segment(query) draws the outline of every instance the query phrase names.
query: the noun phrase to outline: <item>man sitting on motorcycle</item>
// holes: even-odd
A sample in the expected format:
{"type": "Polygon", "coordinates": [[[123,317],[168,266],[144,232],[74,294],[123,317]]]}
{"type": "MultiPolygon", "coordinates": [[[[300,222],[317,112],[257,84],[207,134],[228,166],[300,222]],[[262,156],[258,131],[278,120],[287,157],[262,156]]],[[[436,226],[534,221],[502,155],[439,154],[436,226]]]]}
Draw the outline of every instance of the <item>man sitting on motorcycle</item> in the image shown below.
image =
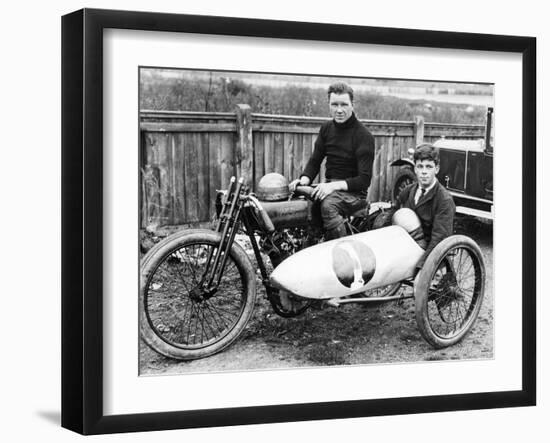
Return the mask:
{"type": "Polygon", "coordinates": [[[348,216],[367,205],[365,198],[371,179],[375,148],[374,137],[356,117],[353,108],[353,89],[345,83],[334,83],[328,89],[328,99],[330,115],[332,119],[321,126],[312,155],[299,179],[292,181],[289,186],[292,193],[298,185],[306,186],[311,184],[319,172],[322,161],[326,158],[326,183],[318,184],[313,194],[314,199],[319,202],[320,217],[326,232],[325,236],[327,240],[341,237],[347,235],[343,217],[348,216]]]}

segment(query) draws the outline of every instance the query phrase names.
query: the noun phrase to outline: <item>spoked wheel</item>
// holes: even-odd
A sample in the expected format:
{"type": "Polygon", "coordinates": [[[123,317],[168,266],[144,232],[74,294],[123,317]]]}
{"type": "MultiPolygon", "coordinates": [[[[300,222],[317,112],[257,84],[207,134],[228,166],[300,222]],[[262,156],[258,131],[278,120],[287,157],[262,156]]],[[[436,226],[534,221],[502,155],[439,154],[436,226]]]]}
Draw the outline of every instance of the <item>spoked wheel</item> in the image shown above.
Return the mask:
{"type": "Polygon", "coordinates": [[[440,348],[452,345],[460,341],[467,333],[475,322],[480,310],[485,290],[485,267],[480,248],[471,238],[460,235],[455,235],[444,240],[435,247],[428,257],[416,280],[414,291],[415,295],[415,307],[417,324],[423,337],[435,348],[440,348]]]}
{"type": "Polygon", "coordinates": [[[406,188],[417,180],[414,171],[409,167],[403,167],[396,175],[394,181],[393,188],[392,186],[393,201],[396,202],[399,196],[406,188]]]}
{"type": "Polygon", "coordinates": [[[220,243],[220,233],[204,230],[190,230],[168,237],[157,245],[145,256],[141,269],[140,308],[140,327],[142,336],[145,342],[156,351],[168,357],[185,360],[205,357],[221,351],[235,340],[245,327],[253,311],[256,291],[255,284],[255,273],[248,257],[242,248],[235,243],[230,251],[221,281],[215,290],[208,290],[205,279],[209,257],[214,254],[220,243]]]}

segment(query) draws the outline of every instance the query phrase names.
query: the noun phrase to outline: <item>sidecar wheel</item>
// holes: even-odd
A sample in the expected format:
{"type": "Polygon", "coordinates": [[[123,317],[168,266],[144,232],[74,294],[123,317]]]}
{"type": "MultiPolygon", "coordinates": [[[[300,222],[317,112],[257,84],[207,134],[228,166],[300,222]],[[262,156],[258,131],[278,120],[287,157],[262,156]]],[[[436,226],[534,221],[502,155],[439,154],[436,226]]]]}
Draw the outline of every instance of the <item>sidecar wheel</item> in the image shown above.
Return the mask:
{"type": "Polygon", "coordinates": [[[201,278],[206,269],[207,258],[220,244],[221,235],[213,231],[203,230],[187,230],[172,235],[157,244],[143,259],[140,271],[140,298],[139,303],[141,336],[147,345],[164,356],[182,360],[190,360],[206,357],[221,351],[237,339],[252,315],[256,294],[256,279],[253,267],[246,253],[238,244],[234,243],[229,255],[226,266],[217,291],[212,296],[206,296],[198,289],[201,278]]]}
{"type": "Polygon", "coordinates": [[[434,248],[428,257],[417,277],[414,287],[416,319],[420,331],[425,340],[436,348],[443,348],[457,343],[466,335],[473,325],[480,311],[485,290],[485,266],[480,248],[471,238],[461,235],[455,235],[445,239],[434,248]]]}

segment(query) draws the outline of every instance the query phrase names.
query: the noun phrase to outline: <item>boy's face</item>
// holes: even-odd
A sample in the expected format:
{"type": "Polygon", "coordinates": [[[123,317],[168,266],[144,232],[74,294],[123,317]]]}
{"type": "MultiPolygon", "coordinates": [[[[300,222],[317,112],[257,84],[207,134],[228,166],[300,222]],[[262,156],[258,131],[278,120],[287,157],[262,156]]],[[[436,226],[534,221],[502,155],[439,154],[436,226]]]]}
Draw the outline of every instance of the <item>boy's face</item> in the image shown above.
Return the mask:
{"type": "Polygon", "coordinates": [[[428,188],[436,179],[436,175],[439,171],[439,165],[436,165],[433,160],[418,160],[415,164],[415,173],[420,186],[424,188],[428,188]]]}

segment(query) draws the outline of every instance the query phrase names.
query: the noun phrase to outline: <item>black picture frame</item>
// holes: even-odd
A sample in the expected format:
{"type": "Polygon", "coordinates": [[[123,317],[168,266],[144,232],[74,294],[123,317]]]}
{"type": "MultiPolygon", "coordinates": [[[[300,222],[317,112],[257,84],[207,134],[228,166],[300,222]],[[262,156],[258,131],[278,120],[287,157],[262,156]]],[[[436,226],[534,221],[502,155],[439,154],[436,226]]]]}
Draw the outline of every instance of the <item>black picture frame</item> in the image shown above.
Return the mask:
{"type": "Polygon", "coordinates": [[[526,37],[416,30],[189,15],[84,9],[64,16],[62,22],[62,426],[83,434],[94,434],[297,421],[525,406],[536,404],[536,152],[536,38],[526,37]],[[522,57],[522,154],[523,170],[522,187],[523,202],[522,213],[522,389],[512,391],[312,403],[267,405],[263,406],[106,416],[103,411],[103,317],[103,201],[103,118],[103,31],[110,28],[120,29],[344,42],[520,53],[522,57]]]}

